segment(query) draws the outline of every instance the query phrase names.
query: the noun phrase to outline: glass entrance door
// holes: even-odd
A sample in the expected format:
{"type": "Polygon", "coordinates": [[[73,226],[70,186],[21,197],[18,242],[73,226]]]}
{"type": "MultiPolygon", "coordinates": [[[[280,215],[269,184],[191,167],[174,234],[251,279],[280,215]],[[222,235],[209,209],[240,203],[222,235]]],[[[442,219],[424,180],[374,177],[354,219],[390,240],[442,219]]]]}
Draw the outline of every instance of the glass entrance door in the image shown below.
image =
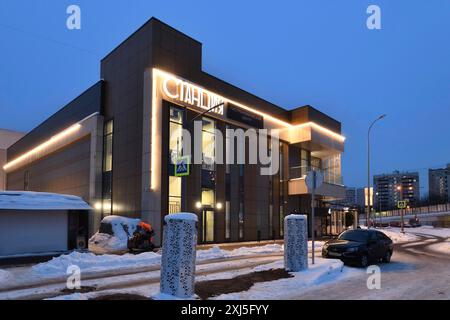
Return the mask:
{"type": "Polygon", "coordinates": [[[202,227],[201,242],[203,243],[214,242],[214,210],[210,209],[204,209],[202,212],[202,227]]]}

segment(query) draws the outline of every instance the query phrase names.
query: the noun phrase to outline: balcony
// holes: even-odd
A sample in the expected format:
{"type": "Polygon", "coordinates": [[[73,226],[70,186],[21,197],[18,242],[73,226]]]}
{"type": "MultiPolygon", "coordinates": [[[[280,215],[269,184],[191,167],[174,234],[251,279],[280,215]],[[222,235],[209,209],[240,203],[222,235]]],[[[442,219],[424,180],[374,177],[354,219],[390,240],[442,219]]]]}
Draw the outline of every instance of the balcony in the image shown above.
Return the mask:
{"type": "MultiPolygon", "coordinates": [[[[316,195],[327,197],[336,198],[345,198],[346,194],[346,189],[342,182],[342,176],[332,173],[331,170],[324,170],[324,180],[323,185],[316,189],[316,195]]],[[[288,185],[288,191],[289,195],[304,195],[311,194],[311,191],[308,187],[305,180],[307,175],[311,168],[293,167],[290,170],[290,175],[288,185]]]]}

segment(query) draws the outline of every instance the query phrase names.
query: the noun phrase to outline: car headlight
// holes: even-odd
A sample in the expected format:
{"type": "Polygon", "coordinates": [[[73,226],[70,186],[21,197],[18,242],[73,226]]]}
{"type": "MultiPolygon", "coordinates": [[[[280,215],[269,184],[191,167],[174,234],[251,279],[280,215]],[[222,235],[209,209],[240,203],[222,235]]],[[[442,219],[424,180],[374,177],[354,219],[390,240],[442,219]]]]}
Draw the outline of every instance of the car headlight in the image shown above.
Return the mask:
{"type": "Polygon", "coordinates": [[[345,251],[350,252],[357,252],[358,251],[358,247],[351,247],[353,248],[349,248],[345,251]]]}

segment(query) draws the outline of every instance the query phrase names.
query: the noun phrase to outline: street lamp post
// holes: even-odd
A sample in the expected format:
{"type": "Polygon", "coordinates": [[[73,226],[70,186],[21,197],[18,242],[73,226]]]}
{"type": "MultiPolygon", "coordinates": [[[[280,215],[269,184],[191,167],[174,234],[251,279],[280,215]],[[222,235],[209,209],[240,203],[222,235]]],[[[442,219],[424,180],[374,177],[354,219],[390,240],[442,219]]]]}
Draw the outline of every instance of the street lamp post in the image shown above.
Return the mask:
{"type": "Polygon", "coordinates": [[[367,153],[368,151],[367,164],[368,184],[368,209],[366,215],[366,226],[369,226],[369,222],[371,210],[371,204],[370,202],[371,198],[370,179],[370,133],[372,128],[376,122],[386,117],[386,114],[380,115],[377,119],[372,122],[368,129],[367,142],[367,153]]]}
{"type": "MultiPolygon", "coordinates": [[[[401,219],[401,233],[404,234],[404,218],[405,212],[403,211],[407,209],[406,208],[402,208],[400,209],[401,219]]],[[[397,189],[397,190],[399,193],[399,197],[403,202],[403,193],[402,186],[398,186],[397,189]]]]}

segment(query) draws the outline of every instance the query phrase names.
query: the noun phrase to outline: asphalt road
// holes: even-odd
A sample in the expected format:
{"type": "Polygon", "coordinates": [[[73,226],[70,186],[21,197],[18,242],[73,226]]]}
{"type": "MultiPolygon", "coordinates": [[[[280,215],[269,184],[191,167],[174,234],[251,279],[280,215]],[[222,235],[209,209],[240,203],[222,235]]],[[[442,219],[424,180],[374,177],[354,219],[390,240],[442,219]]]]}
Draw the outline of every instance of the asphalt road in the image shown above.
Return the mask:
{"type": "Polygon", "coordinates": [[[395,245],[391,263],[387,264],[379,264],[381,271],[381,288],[369,290],[367,287],[367,280],[370,275],[365,272],[365,270],[361,270],[361,274],[338,282],[314,289],[307,293],[292,297],[292,299],[334,300],[341,299],[387,300],[396,299],[406,300],[413,299],[429,299],[434,300],[443,299],[447,300],[450,299],[450,252],[446,253],[441,253],[430,250],[429,246],[447,240],[443,238],[427,235],[418,235],[419,239],[418,241],[395,245]]]}

